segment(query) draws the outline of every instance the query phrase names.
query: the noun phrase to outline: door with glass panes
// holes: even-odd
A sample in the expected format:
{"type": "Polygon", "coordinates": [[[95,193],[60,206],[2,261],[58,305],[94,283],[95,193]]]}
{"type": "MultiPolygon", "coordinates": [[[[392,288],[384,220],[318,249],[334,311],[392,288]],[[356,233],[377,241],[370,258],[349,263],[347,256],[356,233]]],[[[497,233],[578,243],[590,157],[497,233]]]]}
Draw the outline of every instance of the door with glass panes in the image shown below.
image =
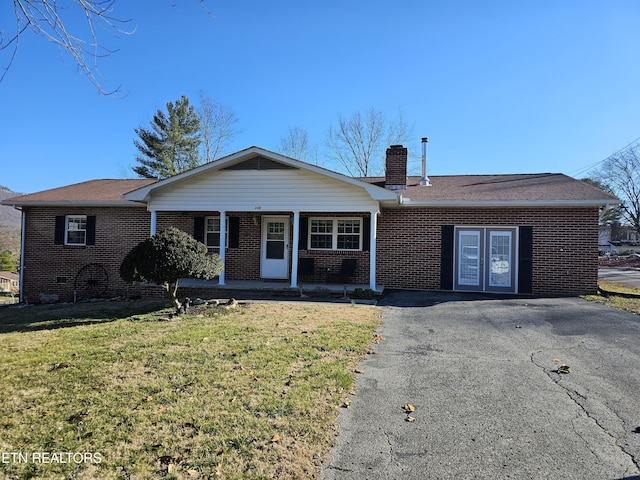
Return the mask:
{"type": "Polygon", "coordinates": [[[517,228],[489,227],[456,227],[455,236],[454,286],[455,290],[498,292],[516,293],[516,254],[517,228]]]}
{"type": "Polygon", "coordinates": [[[262,221],[261,272],[261,278],[285,279],[289,277],[289,217],[263,216],[262,221]]]}

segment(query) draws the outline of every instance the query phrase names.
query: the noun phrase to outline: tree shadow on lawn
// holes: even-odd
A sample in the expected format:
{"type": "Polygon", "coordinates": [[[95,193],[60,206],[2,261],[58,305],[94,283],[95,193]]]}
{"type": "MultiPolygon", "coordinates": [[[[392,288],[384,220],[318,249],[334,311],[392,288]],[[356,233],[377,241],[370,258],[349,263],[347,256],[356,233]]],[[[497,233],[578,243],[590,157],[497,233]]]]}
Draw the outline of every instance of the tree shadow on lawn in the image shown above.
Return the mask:
{"type": "Polygon", "coordinates": [[[109,322],[122,318],[126,318],[135,315],[143,315],[158,311],[169,307],[169,303],[165,300],[160,300],[145,301],[141,300],[129,301],[124,300],[120,301],[99,301],[73,304],[69,303],[43,305],[17,306],[0,306],[0,333],[39,331],[109,322]]]}

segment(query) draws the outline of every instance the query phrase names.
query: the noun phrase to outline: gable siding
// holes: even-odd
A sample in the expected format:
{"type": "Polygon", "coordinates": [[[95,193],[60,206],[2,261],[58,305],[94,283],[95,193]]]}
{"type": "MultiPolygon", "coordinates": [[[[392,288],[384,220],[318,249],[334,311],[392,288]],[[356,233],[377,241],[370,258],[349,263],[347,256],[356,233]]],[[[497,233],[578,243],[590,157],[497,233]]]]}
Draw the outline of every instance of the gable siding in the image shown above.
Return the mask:
{"type": "Polygon", "coordinates": [[[390,288],[441,289],[442,241],[442,225],[471,226],[529,226],[532,232],[531,267],[531,293],[538,295],[577,295],[596,292],[598,273],[598,208],[422,208],[383,209],[378,221],[377,284],[390,288]]]}
{"type": "Polygon", "coordinates": [[[243,170],[224,170],[217,171],[189,183],[172,185],[154,193],[149,205],[149,210],[164,211],[208,211],[215,210],[238,211],[290,211],[294,208],[303,211],[317,212],[328,211],[356,212],[377,209],[377,204],[364,189],[350,185],[309,172],[298,170],[263,170],[259,171],[243,170]]]}

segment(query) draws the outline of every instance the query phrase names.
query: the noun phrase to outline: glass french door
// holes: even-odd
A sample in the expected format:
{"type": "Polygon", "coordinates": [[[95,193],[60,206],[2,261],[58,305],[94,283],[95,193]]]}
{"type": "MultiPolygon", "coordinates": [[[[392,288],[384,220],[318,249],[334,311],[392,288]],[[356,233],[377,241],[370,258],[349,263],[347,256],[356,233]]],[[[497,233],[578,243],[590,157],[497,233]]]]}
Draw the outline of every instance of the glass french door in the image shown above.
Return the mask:
{"type": "Polygon", "coordinates": [[[475,228],[458,227],[456,231],[455,242],[455,271],[454,286],[455,290],[480,291],[488,291],[512,293],[516,292],[515,272],[516,228],[475,228]]]}

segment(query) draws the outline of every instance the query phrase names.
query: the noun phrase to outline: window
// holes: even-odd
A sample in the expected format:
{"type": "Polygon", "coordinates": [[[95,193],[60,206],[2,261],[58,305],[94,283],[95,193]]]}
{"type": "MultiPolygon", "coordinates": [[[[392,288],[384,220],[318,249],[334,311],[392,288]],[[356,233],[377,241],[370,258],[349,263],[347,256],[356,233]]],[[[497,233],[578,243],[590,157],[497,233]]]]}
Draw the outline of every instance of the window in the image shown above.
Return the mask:
{"type": "Polygon", "coordinates": [[[309,249],[340,250],[360,250],[362,247],[362,218],[310,218],[309,245],[309,249]]]}
{"type": "Polygon", "coordinates": [[[96,216],[88,215],[81,215],[76,214],[72,215],[59,215],[55,217],[54,241],[54,245],[83,246],[95,245],[96,237],[96,216]]]}
{"type": "MultiPolygon", "coordinates": [[[[205,217],[205,245],[209,248],[220,248],[220,217],[205,217]]],[[[229,219],[227,216],[226,223],[226,239],[225,243],[228,248],[229,244],[229,219]]]]}
{"type": "Polygon", "coordinates": [[[66,231],[65,244],[70,245],[86,245],[87,227],[87,215],[71,215],[67,216],[66,225],[66,231]]]}

